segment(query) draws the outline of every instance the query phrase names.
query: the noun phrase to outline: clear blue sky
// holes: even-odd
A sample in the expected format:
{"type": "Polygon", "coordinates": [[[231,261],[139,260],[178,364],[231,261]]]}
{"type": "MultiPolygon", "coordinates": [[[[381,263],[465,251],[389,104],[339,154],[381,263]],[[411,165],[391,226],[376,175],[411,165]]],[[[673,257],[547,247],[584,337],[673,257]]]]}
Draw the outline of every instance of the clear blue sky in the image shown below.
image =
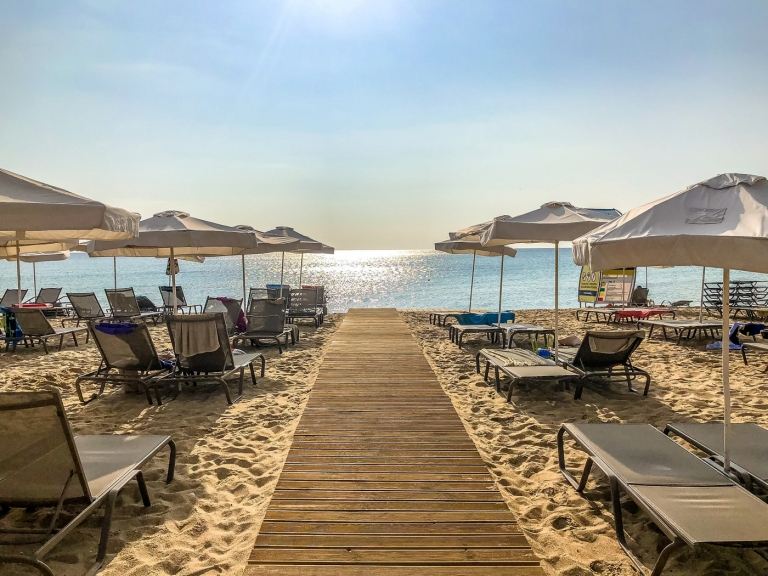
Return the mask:
{"type": "Polygon", "coordinates": [[[216,2],[5,1],[0,22],[0,166],[143,213],[176,208],[228,224],[247,223],[263,230],[283,223],[340,248],[421,248],[444,238],[448,231],[498,215],[521,213],[550,200],[567,200],[580,205],[625,209],[727,170],[768,174],[768,4],[765,0],[522,1],[442,0],[320,0],[216,2]]]}

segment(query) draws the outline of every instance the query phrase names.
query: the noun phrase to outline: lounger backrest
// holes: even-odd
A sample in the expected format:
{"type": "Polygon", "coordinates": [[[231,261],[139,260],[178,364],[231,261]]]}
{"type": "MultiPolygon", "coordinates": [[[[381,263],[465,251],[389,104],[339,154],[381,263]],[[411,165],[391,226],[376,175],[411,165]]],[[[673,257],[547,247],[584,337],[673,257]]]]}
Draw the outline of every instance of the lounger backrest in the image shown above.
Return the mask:
{"type": "Polygon", "coordinates": [[[162,366],[147,326],[145,323],[124,323],[91,323],[89,327],[104,364],[107,368],[143,372],[162,369],[162,366]]]}
{"type": "Polygon", "coordinates": [[[224,313],[202,313],[204,314],[171,315],[166,319],[172,346],[177,359],[177,367],[183,370],[206,373],[219,372],[232,369],[234,365],[232,351],[229,341],[224,313]]]}
{"type": "Polygon", "coordinates": [[[56,334],[55,330],[50,323],[41,310],[32,308],[14,308],[14,315],[23,334],[27,336],[42,336],[56,334]]]}
{"type": "Polygon", "coordinates": [[[250,301],[248,317],[248,331],[253,332],[282,333],[285,329],[285,304],[283,299],[267,299],[255,298],[250,301]]]}
{"type": "Polygon", "coordinates": [[[224,300],[208,296],[204,308],[204,313],[221,313],[225,315],[227,333],[231,335],[235,332],[236,326],[241,313],[242,300],[225,298],[224,300]]]}
{"type": "Polygon", "coordinates": [[[270,299],[268,288],[250,288],[247,302],[248,306],[247,314],[250,310],[250,306],[251,302],[255,299],[270,299]]]}
{"type": "Polygon", "coordinates": [[[318,295],[316,289],[305,289],[290,289],[290,303],[289,308],[291,311],[314,312],[318,306],[318,295]]]}
{"type": "Polygon", "coordinates": [[[78,318],[82,320],[94,320],[104,318],[105,314],[95,294],[96,293],[67,293],[67,297],[75,312],[78,318]]]}
{"type": "Polygon", "coordinates": [[[613,332],[603,331],[587,331],[585,336],[574,358],[574,364],[584,369],[603,369],[624,364],[629,361],[632,354],[644,339],[645,335],[644,331],[617,331],[613,332]]]}
{"type": "Polygon", "coordinates": [[[54,305],[58,303],[62,289],[63,288],[41,288],[35,300],[35,303],[44,304],[49,304],[54,305]]]}
{"type": "Polygon", "coordinates": [[[301,288],[306,289],[315,289],[317,292],[317,301],[319,306],[326,304],[326,297],[323,285],[302,285],[301,288]]]}
{"type": "MultiPolygon", "coordinates": [[[[165,307],[173,307],[174,303],[173,286],[160,286],[159,288],[161,295],[164,308],[165,307]]],[[[187,304],[182,287],[177,285],[175,294],[176,306],[187,306],[187,304]]]]}
{"type": "Polygon", "coordinates": [[[111,309],[113,317],[129,317],[141,315],[141,310],[137,301],[133,288],[127,288],[125,289],[105,289],[106,296],[111,309]]]}
{"type": "Polygon", "coordinates": [[[290,285],[272,285],[268,284],[266,287],[268,291],[268,297],[273,299],[280,298],[284,298],[288,301],[290,294],[290,285]]]}
{"type": "Polygon", "coordinates": [[[649,289],[641,286],[637,286],[632,293],[630,304],[634,305],[638,305],[645,306],[648,302],[649,289]]]}
{"type": "Polygon", "coordinates": [[[91,497],[74,441],[72,432],[67,421],[59,393],[55,391],[34,392],[0,392],[0,505],[54,504],[64,495],[66,500],[81,499],[90,500],[91,497]]]}
{"type": "Polygon", "coordinates": [[[18,289],[7,289],[4,294],[0,302],[0,307],[10,307],[16,305],[20,302],[23,302],[24,298],[26,297],[27,291],[26,289],[22,289],[19,298],[19,293],[18,289]]]}

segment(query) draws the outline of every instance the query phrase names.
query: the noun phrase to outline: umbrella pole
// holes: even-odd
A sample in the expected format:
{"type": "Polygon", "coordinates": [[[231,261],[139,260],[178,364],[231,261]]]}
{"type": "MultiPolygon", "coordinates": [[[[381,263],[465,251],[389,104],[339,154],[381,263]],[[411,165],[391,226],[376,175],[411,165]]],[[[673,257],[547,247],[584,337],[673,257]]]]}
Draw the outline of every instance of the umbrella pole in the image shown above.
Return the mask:
{"type": "Polygon", "coordinates": [[[302,251],[301,256],[300,265],[299,282],[299,286],[297,287],[301,288],[302,282],[303,262],[303,258],[304,254],[302,251]]]}
{"type": "Polygon", "coordinates": [[[33,289],[35,297],[35,299],[37,294],[36,277],[36,264],[33,260],[32,264],[33,270],[33,289]]]}
{"type": "Polygon", "coordinates": [[[730,270],[726,268],[723,271],[722,326],[722,372],[724,403],[723,452],[723,465],[726,475],[730,469],[730,440],[729,442],[731,424],[730,420],[731,412],[731,408],[729,374],[729,361],[730,341],[729,337],[730,325],[729,314],[730,316],[730,270]]]}
{"type": "Polygon", "coordinates": [[[17,303],[20,308],[22,302],[21,293],[21,280],[20,257],[20,245],[18,239],[16,241],[16,261],[17,283],[17,303]]]}
{"type": "Polygon", "coordinates": [[[170,249],[170,265],[172,285],[173,303],[173,312],[175,316],[177,313],[178,301],[176,289],[175,264],[174,248],[172,246],[170,249]]]}
{"type": "Polygon", "coordinates": [[[280,293],[282,296],[282,289],[284,274],[284,263],[285,253],[284,251],[280,254],[282,254],[281,259],[281,266],[280,287],[280,293]]]}
{"type": "Polygon", "coordinates": [[[243,301],[243,305],[247,311],[248,303],[246,300],[246,283],[245,260],[245,256],[243,253],[241,256],[242,279],[243,301]]]}
{"type": "Polygon", "coordinates": [[[471,280],[469,298],[469,305],[467,311],[471,313],[473,295],[474,277],[475,273],[476,257],[476,250],[473,250],[472,271],[471,276],[471,280]]]}
{"type": "Polygon", "coordinates": [[[555,293],[554,296],[555,315],[554,322],[554,349],[555,363],[558,359],[559,343],[559,241],[555,241],[555,257],[554,261],[555,265],[554,288],[555,293]]]}
{"type": "Polygon", "coordinates": [[[503,251],[501,256],[500,273],[499,290],[498,309],[498,313],[497,322],[500,326],[501,322],[502,302],[503,275],[504,271],[504,256],[503,251]]]}
{"type": "Polygon", "coordinates": [[[704,289],[705,279],[706,267],[702,267],[701,291],[700,296],[700,304],[699,319],[699,323],[703,322],[704,295],[704,289]]]}
{"type": "MultiPolygon", "coordinates": [[[[114,289],[117,290],[117,275],[116,258],[117,257],[113,256],[113,277],[114,289]]],[[[174,290],[174,299],[175,297],[175,288],[174,290]]]]}

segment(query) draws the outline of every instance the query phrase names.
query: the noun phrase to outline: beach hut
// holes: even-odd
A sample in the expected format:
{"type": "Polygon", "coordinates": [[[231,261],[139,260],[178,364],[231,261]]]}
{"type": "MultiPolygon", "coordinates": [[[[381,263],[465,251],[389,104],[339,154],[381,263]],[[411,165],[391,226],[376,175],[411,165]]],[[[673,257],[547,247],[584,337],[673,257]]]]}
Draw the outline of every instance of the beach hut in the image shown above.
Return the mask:
{"type": "MultiPolygon", "coordinates": [[[[448,239],[434,244],[435,250],[450,254],[473,254],[468,308],[466,312],[471,312],[472,305],[474,281],[476,259],[477,255],[486,257],[515,256],[516,252],[513,248],[504,246],[487,248],[483,246],[478,242],[448,239]]],[[[501,314],[501,283],[500,285],[499,312],[501,314]]],[[[502,272],[500,282],[503,282],[503,261],[502,264],[502,272]]]]}
{"type": "MultiPolygon", "coordinates": [[[[97,257],[110,256],[170,258],[172,262],[176,257],[199,256],[219,256],[238,255],[245,250],[257,247],[257,239],[253,234],[236,228],[196,218],[185,212],[171,210],[158,213],[152,217],[139,222],[139,236],[130,240],[119,242],[96,241],[89,244],[88,249],[89,255],[97,257]]],[[[176,273],[175,266],[170,266],[172,292],[176,294],[176,273]]],[[[176,301],[174,297],[174,311],[176,311],[176,301]]]]}
{"type": "Polygon", "coordinates": [[[333,254],[335,249],[296,231],[295,229],[287,226],[279,226],[264,233],[264,236],[274,238],[284,238],[297,241],[298,243],[292,250],[282,250],[281,266],[280,285],[283,286],[284,274],[284,268],[285,252],[291,252],[300,253],[301,257],[299,279],[299,287],[301,286],[303,267],[303,258],[305,253],[316,254],[333,254]]]}
{"type": "Polygon", "coordinates": [[[559,334],[559,242],[570,241],[621,215],[616,209],[603,209],[581,208],[566,202],[548,202],[537,209],[518,216],[501,216],[494,219],[480,232],[480,240],[483,246],[494,246],[524,243],[554,243],[554,260],[555,358],[557,358],[559,334]]]}
{"type": "Polygon", "coordinates": [[[730,465],[730,393],[729,362],[730,270],[735,269],[768,274],[768,180],[763,176],[729,173],[719,175],[657,200],[630,210],[619,218],[575,240],[573,244],[574,261],[578,264],[588,264],[594,270],[626,266],[696,266],[722,268],[723,284],[722,311],[722,381],[724,397],[724,464],[727,471],[730,465]]]}
{"type": "MultiPolygon", "coordinates": [[[[96,240],[120,240],[134,238],[138,233],[139,215],[122,209],[109,206],[105,204],[0,168],[0,257],[14,256],[26,252],[49,252],[68,249],[77,245],[79,239],[96,240]]],[[[17,288],[21,294],[20,263],[17,258],[17,288]]]]}

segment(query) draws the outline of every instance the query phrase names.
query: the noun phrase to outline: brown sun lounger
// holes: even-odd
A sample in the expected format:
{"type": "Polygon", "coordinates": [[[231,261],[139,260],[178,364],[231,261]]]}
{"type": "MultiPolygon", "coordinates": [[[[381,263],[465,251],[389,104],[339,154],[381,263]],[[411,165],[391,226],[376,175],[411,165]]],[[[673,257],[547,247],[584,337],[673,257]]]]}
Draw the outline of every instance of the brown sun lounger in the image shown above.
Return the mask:
{"type": "Polygon", "coordinates": [[[132,384],[138,386],[145,394],[149,404],[153,404],[150,392],[154,389],[158,405],[162,404],[160,389],[163,385],[159,378],[170,373],[171,368],[163,364],[159,357],[146,324],[141,322],[116,324],[108,323],[92,323],[89,327],[102,361],[96,370],[79,376],[75,382],[76,390],[81,403],[86,404],[94,400],[103,394],[107,384],[119,385],[132,384]],[[82,390],[83,382],[93,382],[99,386],[99,390],[86,399],[82,390]]]}
{"type": "Polygon", "coordinates": [[[647,573],[647,569],[630,548],[624,530],[621,496],[625,495],[647,514],[670,541],[663,549],[649,574],[656,576],[660,575],[671,554],[686,545],[696,550],[702,545],[712,545],[746,547],[768,545],[768,505],[649,424],[578,423],[562,425],[557,436],[559,467],[567,481],[580,493],[584,492],[593,464],[608,477],[617,540],[641,573],[647,573]],[[580,479],[576,479],[566,468],[564,442],[567,434],[588,457],[580,479]]]}
{"type": "Polygon", "coordinates": [[[626,381],[629,391],[636,392],[632,385],[634,380],[639,377],[645,380],[643,395],[647,396],[651,382],[651,377],[649,373],[633,365],[631,357],[646,336],[643,331],[587,331],[580,345],[572,355],[567,349],[560,349],[558,360],[566,367],[581,372],[584,377],[580,379],[576,387],[574,398],[580,399],[584,385],[587,381],[600,380],[612,381],[617,380],[626,381]]]}
{"type": "Polygon", "coordinates": [[[58,328],[52,326],[49,320],[40,309],[32,308],[13,308],[14,315],[22,332],[22,336],[24,340],[29,342],[33,347],[35,342],[41,343],[46,354],[49,353],[48,342],[51,340],[58,340],[58,351],[62,350],[65,337],[71,336],[75,346],[78,346],[77,334],[83,334],[87,343],[88,341],[88,329],[84,327],[58,328]]]}
{"type": "Polygon", "coordinates": [[[159,311],[142,311],[134,292],[133,288],[126,288],[124,289],[105,289],[105,293],[111,309],[112,317],[118,319],[132,319],[151,320],[155,325],[163,318],[163,312],[159,311]]]}
{"type": "Polygon", "coordinates": [[[20,302],[24,302],[28,290],[24,289],[19,293],[18,289],[6,289],[3,295],[0,299],[0,308],[9,308],[13,306],[17,306],[20,302]]]}
{"type": "MultiPolygon", "coordinates": [[[[764,492],[768,492],[768,430],[756,424],[750,423],[733,423],[731,427],[730,443],[731,447],[731,469],[748,489],[752,489],[756,483],[764,492]]],[[[723,466],[723,422],[710,422],[708,423],[674,423],[666,425],[665,434],[678,436],[709,455],[710,459],[719,466],[723,466]]]]}
{"type": "Polygon", "coordinates": [[[227,332],[230,336],[235,334],[238,321],[242,312],[242,299],[226,298],[222,298],[207,296],[203,309],[203,313],[209,314],[214,313],[223,313],[226,322],[227,332]]]}
{"type": "MultiPolygon", "coordinates": [[[[175,298],[176,309],[178,313],[197,313],[202,312],[202,306],[198,304],[189,305],[186,300],[182,286],[176,285],[175,298]]],[[[174,294],[172,286],[160,286],[159,289],[163,304],[163,311],[167,313],[174,311],[174,294]]]]}
{"type": "Polygon", "coordinates": [[[102,508],[101,531],[95,562],[86,574],[95,574],[105,562],[113,512],[119,492],[128,484],[136,480],[144,506],[151,505],[141,467],[165,447],[170,448],[170,458],[165,482],[173,480],[176,449],[170,436],[150,435],[74,435],[67,420],[59,392],[53,391],[0,393],[0,508],[53,508],[54,512],[48,526],[31,528],[9,527],[2,530],[5,535],[34,540],[42,545],[30,555],[0,553],[0,565],[28,566],[47,576],[54,576],[44,558],[90,516],[102,508]],[[60,513],[64,505],[80,505],[80,511],[71,518],[60,513]]]}
{"type": "Polygon", "coordinates": [[[176,358],[175,368],[171,376],[165,378],[165,382],[171,381],[188,384],[211,383],[219,385],[225,393],[228,404],[240,399],[243,393],[245,369],[249,369],[253,386],[257,384],[254,363],[259,361],[261,366],[261,377],[265,372],[265,360],[263,355],[254,353],[234,353],[230,345],[224,313],[199,314],[171,315],[166,320],[171,342],[176,358]],[[232,375],[238,375],[238,394],[234,399],[231,395],[227,381],[232,375]]]}
{"type": "Polygon", "coordinates": [[[79,326],[81,322],[88,322],[101,320],[107,318],[95,293],[91,292],[89,293],[67,293],[67,297],[74,313],[75,326],[79,326]]]}
{"type": "Polygon", "coordinates": [[[289,336],[292,343],[295,343],[293,327],[286,325],[286,314],[284,300],[281,298],[273,299],[253,298],[248,308],[246,332],[238,335],[233,341],[233,345],[245,343],[258,344],[264,341],[273,342],[278,346],[278,353],[282,354],[283,346],[287,347],[289,336]]]}

